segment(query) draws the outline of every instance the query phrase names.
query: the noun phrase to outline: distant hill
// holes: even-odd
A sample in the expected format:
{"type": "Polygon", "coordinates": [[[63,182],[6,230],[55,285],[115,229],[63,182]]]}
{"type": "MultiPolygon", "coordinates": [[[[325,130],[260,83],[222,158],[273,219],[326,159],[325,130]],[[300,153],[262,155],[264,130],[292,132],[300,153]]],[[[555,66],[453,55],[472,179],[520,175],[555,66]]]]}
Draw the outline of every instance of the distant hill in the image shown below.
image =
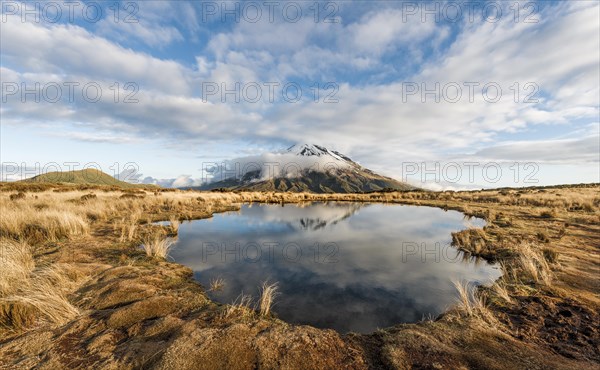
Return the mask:
{"type": "Polygon", "coordinates": [[[403,182],[381,175],[361,166],[343,154],[318,145],[308,144],[290,146],[285,152],[279,153],[287,161],[295,162],[293,168],[303,167],[301,173],[291,174],[285,173],[270,177],[265,177],[260,170],[250,171],[237,178],[232,177],[202,185],[193,189],[203,190],[222,189],[256,191],[278,191],[328,193],[356,193],[391,190],[414,190],[419,189],[403,182]],[[327,163],[331,169],[313,170],[318,163],[327,163]]]}
{"type": "Polygon", "coordinates": [[[116,178],[96,169],[86,169],[82,170],[63,172],[50,172],[33,177],[28,179],[22,180],[19,182],[34,183],[74,184],[79,185],[101,185],[114,186],[123,188],[146,187],[156,187],[153,186],[133,184],[118,180],[116,178]]]}

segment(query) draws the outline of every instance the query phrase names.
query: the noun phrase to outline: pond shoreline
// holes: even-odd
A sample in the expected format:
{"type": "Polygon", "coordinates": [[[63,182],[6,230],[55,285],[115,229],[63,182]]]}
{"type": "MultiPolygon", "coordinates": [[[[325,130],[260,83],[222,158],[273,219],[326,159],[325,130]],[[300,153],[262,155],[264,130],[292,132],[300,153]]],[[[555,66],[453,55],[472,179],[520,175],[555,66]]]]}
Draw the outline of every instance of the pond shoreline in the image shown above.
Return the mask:
{"type": "Polygon", "coordinates": [[[404,323],[418,322],[423,317],[436,317],[458,301],[458,293],[452,282],[457,281],[490,286],[499,276],[498,266],[476,263],[451,244],[451,232],[464,230],[475,225],[483,227],[484,219],[467,221],[459,211],[448,212],[434,207],[348,202],[313,202],[300,205],[287,202],[284,206],[269,204],[242,204],[240,211],[217,214],[210,220],[194,220],[180,223],[177,238],[169,255],[172,261],[191,268],[197,281],[208,289],[218,278],[218,289],[209,289],[209,297],[217,302],[231,304],[244,294],[255,299],[260,297],[262,283],[276,284],[274,314],[288,323],[333,329],[342,334],[350,332],[371,333],[377,329],[404,323]]]}

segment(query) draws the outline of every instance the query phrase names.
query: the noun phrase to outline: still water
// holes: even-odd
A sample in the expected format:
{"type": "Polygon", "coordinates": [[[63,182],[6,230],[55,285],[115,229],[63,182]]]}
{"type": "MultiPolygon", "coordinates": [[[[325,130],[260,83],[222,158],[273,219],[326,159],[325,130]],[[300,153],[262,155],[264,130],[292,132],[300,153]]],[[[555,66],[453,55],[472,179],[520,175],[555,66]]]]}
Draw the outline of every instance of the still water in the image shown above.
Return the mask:
{"type": "Polygon", "coordinates": [[[221,291],[208,293],[212,299],[224,303],[234,302],[242,293],[258,298],[260,294],[259,286],[265,281],[278,283],[279,288],[273,311],[280,318],[288,322],[334,329],[342,333],[353,332],[366,333],[396,324],[418,321],[425,317],[435,317],[457,301],[457,292],[452,282],[457,280],[486,285],[501,275],[496,266],[471,258],[450,246],[451,232],[484,225],[484,221],[477,219],[466,220],[460,212],[417,206],[328,202],[299,205],[244,205],[240,211],[217,214],[211,219],[193,221],[181,224],[178,241],[170,255],[174,260],[193,269],[195,278],[207,288],[212,279],[223,278],[226,284],[221,291]]]}

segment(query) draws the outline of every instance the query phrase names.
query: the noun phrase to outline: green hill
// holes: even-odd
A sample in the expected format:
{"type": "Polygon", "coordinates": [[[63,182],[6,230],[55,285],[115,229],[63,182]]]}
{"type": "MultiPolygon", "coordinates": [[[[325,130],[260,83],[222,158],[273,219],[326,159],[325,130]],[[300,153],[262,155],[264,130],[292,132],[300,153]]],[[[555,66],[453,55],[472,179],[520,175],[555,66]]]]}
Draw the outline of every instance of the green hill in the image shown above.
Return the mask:
{"type": "Polygon", "coordinates": [[[86,169],[82,170],[63,172],[50,172],[20,181],[22,182],[35,183],[33,182],[42,183],[65,184],[90,185],[101,185],[114,186],[124,188],[145,187],[148,185],[134,184],[118,180],[111,176],[101,171],[94,169],[86,169]]]}

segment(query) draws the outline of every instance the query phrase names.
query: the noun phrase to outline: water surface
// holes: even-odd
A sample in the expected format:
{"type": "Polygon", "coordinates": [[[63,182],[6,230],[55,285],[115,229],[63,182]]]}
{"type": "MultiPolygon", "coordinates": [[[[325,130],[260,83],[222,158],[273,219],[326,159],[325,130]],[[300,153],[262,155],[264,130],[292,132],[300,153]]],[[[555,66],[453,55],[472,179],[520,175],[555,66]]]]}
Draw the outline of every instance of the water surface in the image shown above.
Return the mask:
{"type": "Polygon", "coordinates": [[[259,287],[265,281],[278,282],[279,293],[273,310],[278,317],[288,322],[310,325],[321,328],[331,328],[343,333],[351,331],[364,333],[401,323],[414,322],[426,317],[435,317],[457,301],[457,294],[452,282],[458,280],[481,284],[490,282],[500,276],[498,269],[482,261],[470,258],[450,245],[452,231],[483,226],[484,221],[476,219],[468,220],[459,212],[427,207],[395,205],[328,202],[299,205],[244,205],[240,211],[217,214],[211,219],[192,221],[181,225],[178,240],[171,254],[176,261],[192,268],[196,279],[207,288],[212,279],[221,278],[226,281],[222,291],[210,293],[212,299],[224,303],[231,303],[243,293],[259,297],[259,287]]]}

